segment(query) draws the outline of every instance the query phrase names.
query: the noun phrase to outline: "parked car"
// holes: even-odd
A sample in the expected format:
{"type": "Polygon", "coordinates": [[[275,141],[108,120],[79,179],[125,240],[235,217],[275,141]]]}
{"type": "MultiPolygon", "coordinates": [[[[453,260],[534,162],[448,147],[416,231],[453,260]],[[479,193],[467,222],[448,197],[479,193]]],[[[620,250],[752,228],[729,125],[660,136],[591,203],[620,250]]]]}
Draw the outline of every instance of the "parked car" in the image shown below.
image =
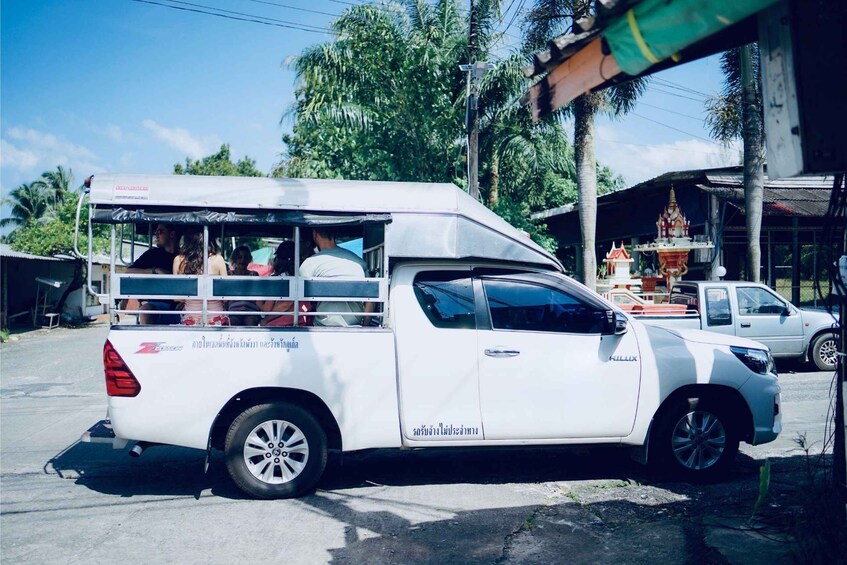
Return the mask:
{"type": "Polygon", "coordinates": [[[654,312],[634,316],[648,324],[676,328],[700,329],[751,339],[766,345],[774,358],[790,358],[812,362],[820,370],[832,371],[836,368],[837,355],[838,325],[833,316],[824,311],[797,308],[764,284],[741,281],[714,281],[696,282],[684,281],[674,285],[669,300],[671,305],[686,305],[686,314],[658,315],[654,312]]]}
{"type": "Polygon", "coordinates": [[[316,486],[324,470],[328,452],[384,448],[611,444],[630,448],[636,459],[685,479],[706,480],[718,477],[731,466],[741,441],[756,445],[773,441],[781,431],[780,390],[771,355],[762,344],[732,335],[652,327],[633,319],[564,274],[557,259],[456,187],[448,185],[228,177],[118,177],[102,175],[91,184],[92,219],[113,224],[132,223],[126,234],[163,220],[203,225],[204,237],[259,236],[264,229],[299,243],[312,226],[335,226],[363,239],[365,278],[243,277],[117,274],[105,302],[151,297],[209,303],[231,300],[282,300],[297,303],[365,301],[372,321],[344,327],[303,326],[294,313],[289,327],[112,325],[103,351],[113,446],[133,445],[136,456],[155,443],[223,451],[230,476],[243,491],[260,499],[300,496],[316,486]]]}

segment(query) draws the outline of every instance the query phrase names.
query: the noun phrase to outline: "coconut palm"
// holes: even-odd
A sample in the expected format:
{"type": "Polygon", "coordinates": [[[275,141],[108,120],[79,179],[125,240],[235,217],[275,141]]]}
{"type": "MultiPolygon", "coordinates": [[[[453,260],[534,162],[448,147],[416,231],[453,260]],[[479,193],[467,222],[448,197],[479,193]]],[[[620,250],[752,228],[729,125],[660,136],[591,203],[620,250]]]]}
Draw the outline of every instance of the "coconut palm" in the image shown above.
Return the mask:
{"type": "Polygon", "coordinates": [[[43,218],[49,209],[48,199],[44,186],[37,180],[36,182],[22,184],[10,192],[3,202],[11,207],[9,217],[0,219],[0,227],[12,226],[19,228],[43,218]]]}
{"type": "Polygon", "coordinates": [[[518,50],[499,62],[482,80],[480,91],[480,150],[488,186],[487,205],[495,210],[502,195],[526,202],[531,210],[564,204],[567,197],[560,189],[560,183],[551,181],[551,175],[574,180],[575,173],[573,158],[565,132],[556,116],[534,122],[528,108],[520,106],[517,101],[526,89],[527,83],[520,69],[527,64],[527,56],[518,50]]]}
{"type": "Polygon", "coordinates": [[[726,143],[740,137],[743,143],[743,178],[745,194],[745,215],[748,249],[748,280],[760,282],[761,260],[760,236],[763,209],[764,145],[763,107],[760,83],[759,53],[757,44],[750,44],[724,52],[721,57],[721,67],[724,74],[724,85],[721,95],[710,99],[707,104],[708,113],[706,122],[712,137],[726,143]]]}
{"type": "MultiPolygon", "coordinates": [[[[596,257],[597,175],[597,165],[595,153],[595,117],[602,112],[614,117],[619,117],[629,112],[646,88],[646,79],[635,79],[603,91],[584,94],[575,99],[565,110],[574,119],[574,136],[573,149],[577,175],[578,208],[582,238],[582,280],[591,290],[596,287],[597,262],[596,257]]],[[[574,28],[574,22],[589,13],[591,3],[587,0],[537,0],[524,25],[524,45],[527,50],[538,50],[554,37],[574,28]]]]}
{"type": "Polygon", "coordinates": [[[464,114],[464,78],[457,65],[467,56],[464,18],[453,0],[443,0],[434,4],[419,0],[401,6],[396,4],[355,6],[347,10],[330,25],[337,35],[333,41],[311,47],[290,62],[299,78],[296,102],[290,113],[295,119],[292,135],[283,138],[288,146],[288,159],[282,168],[286,173],[304,176],[337,176],[362,179],[440,181],[453,178],[459,161],[461,124],[464,114]]]}
{"type": "Polygon", "coordinates": [[[64,201],[66,194],[70,192],[74,179],[72,171],[60,165],[53,170],[42,173],[41,178],[36,182],[41,183],[48,201],[51,207],[55,207],[59,205],[64,201]]]}

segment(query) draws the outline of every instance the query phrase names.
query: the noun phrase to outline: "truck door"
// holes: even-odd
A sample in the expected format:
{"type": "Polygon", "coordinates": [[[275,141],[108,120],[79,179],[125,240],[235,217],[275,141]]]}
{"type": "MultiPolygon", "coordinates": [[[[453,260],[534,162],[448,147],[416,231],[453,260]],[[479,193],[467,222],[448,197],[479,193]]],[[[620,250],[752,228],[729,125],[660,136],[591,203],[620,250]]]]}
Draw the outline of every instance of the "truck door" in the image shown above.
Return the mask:
{"type": "Polygon", "coordinates": [[[728,287],[725,285],[709,285],[703,287],[703,298],[700,306],[701,310],[701,329],[709,331],[731,335],[735,335],[736,329],[728,287]]]}
{"type": "Polygon", "coordinates": [[[769,347],[774,355],[797,355],[803,352],[803,327],[802,318],[798,312],[791,310],[786,302],[768,289],[757,286],[737,286],[735,290],[738,310],[736,335],[758,341],[769,347]]]}
{"type": "Polygon", "coordinates": [[[483,299],[483,312],[479,317],[479,378],[480,401],[486,440],[507,440],[573,438],[599,438],[625,436],[631,431],[635,417],[640,381],[640,357],[634,332],[630,331],[622,335],[602,335],[606,317],[606,310],[559,286],[548,286],[533,280],[521,280],[513,277],[487,277],[476,281],[477,300],[483,299]]]}
{"type": "Polygon", "coordinates": [[[420,272],[416,274],[410,269],[397,269],[392,292],[392,323],[395,328],[398,367],[402,433],[406,439],[418,441],[462,441],[483,439],[479,402],[477,344],[474,292],[469,269],[420,272]]]}

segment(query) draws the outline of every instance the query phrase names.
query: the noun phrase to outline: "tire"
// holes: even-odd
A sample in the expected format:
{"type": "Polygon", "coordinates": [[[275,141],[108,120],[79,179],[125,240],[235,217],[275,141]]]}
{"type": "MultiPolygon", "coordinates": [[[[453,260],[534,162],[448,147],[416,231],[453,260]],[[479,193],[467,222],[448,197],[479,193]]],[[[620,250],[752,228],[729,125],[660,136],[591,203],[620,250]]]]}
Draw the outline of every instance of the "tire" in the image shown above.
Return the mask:
{"type": "Polygon", "coordinates": [[[322,476],[327,460],[327,441],[325,432],[318,422],[310,413],[299,406],[283,402],[276,402],[251,406],[234,419],[228,430],[225,441],[225,456],[227,469],[235,484],[245,493],[256,498],[271,499],[298,497],[311,491],[322,476]]]}
{"type": "Polygon", "coordinates": [[[837,335],[829,333],[825,333],[818,336],[814,339],[810,348],[810,358],[819,371],[834,371],[837,363],[837,335]]]}
{"type": "Polygon", "coordinates": [[[691,398],[682,400],[669,407],[658,419],[650,444],[650,463],[660,474],[693,482],[710,482],[724,477],[735,459],[739,445],[739,435],[734,422],[729,416],[728,412],[715,401],[708,399],[691,398]]]}

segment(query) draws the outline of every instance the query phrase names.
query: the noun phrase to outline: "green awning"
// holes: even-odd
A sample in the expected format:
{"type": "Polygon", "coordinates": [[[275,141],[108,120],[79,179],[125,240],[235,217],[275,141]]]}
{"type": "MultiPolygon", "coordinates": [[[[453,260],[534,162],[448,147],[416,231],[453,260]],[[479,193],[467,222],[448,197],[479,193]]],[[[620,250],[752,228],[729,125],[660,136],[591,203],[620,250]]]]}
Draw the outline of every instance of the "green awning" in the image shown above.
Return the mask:
{"type": "Polygon", "coordinates": [[[672,56],[680,50],[720,31],[774,4],[778,0],[644,0],[609,25],[605,32],[605,37],[614,58],[623,72],[634,76],[643,72],[652,66],[672,56]]]}

